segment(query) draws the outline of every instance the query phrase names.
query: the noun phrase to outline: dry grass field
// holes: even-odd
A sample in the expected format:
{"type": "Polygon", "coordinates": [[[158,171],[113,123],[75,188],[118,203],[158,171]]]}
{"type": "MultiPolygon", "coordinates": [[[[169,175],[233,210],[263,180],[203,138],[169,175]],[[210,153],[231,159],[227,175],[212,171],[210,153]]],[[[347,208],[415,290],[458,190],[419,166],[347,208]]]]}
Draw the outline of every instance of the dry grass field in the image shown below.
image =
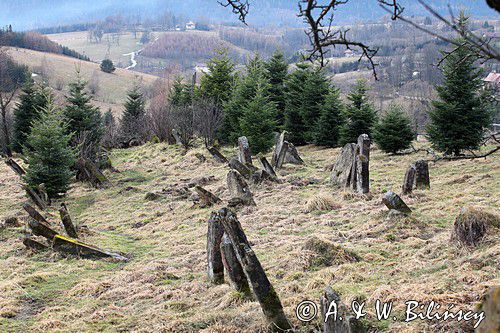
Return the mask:
{"type": "Polygon", "coordinates": [[[159,77],[146,74],[118,68],[113,74],[108,74],[101,71],[99,64],[91,62],[86,62],[73,58],[60,55],[40,52],[32,50],[17,48],[8,48],[8,52],[16,62],[26,65],[35,73],[41,74],[42,65],[44,65],[44,75],[49,78],[49,85],[54,88],[55,93],[59,89],[62,94],[66,93],[68,89],[68,84],[75,79],[76,70],[79,69],[82,77],[86,80],[90,82],[93,77],[97,77],[98,89],[96,94],[93,99],[96,105],[100,107],[104,113],[109,107],[117,114],[121,114],[126,96],[128,90],[132,88],[135,83],[139,82],[146,88],[154,83],[159,77]]]}
{"type": "Polygon", "coordinates": [[[48,38],[58,43],[76,51],[86,55],[93,61],[99,62],[107,57],[113,61],[117,66],[123,68],[130,65],[130,56],[125,56],[123,55],[140,50],[143,46],[138,42],[140,41],[141,33],[137,33],[137,40],[132,32],[120,33],[118,42],[114,41],[112,34],[104,34],[101,43],[91,43],[88,39],[88,31],[81,31],[79,32],[73,32],[47,35],[48,38]]]}
{"type": "MultiPolygon", "coordinates": [[[[194,156],[196,152],[210,155],[200,147],[183,154],[179,147],[160,144],[148,144],[142,147],[113,151],[112,158],[119,173],[108,173],[114,186],[99,191],[81,184],[74,184],[66,199],[70,212],[82,231],[84,241],[108,249],[125,253],[131,260],[127,263],[66,258],[54,253],[32,253],[21,244],[27,218],[21,207],[27,200],[19,186],[19,179],[2,163],[0,167],[0,219],[17,216],[23,225],[0,229],[0,332],[264,332],[266,324],[258,303],[244,298],[228,285],[209,286],[206,276],[206,242],[207,220],[211,212],[219,207],[198,209],[181,189],[191,183],[200,182],[227,202],[229,198],[226,182],[227,167],[212,160],[202,163],[194,156]],[[160,193],[160,199],[151,202],[144,198],[148,192],[160,193]]],[[[405,300],[437,301],[444,307],[453,303],[458,308],[475,309],[488,286],[500,284],[499,263],[500,247],[497,234],[492,234],[475,250],[460,248],[449,239],[455,217],[464,206],[474,206],[496,214],[500,206],[500,161],[498,157],[431,164],[431,191],[418,190],[404,199],[414,211],[410,217],[389,216],[380,199],[384,192],[392,188],[399,193],[406,166],[420,158],[429,158],[423,153],[401,156],[388,156],[375,148],[371,163],[371,196],[359,196],[330,187],[327,167],[334,162],[340,150],[306,146],[299,149],[306,163],[302,166],[286,165],[280,172],[281,184],[267,183],[253,189],[257,206],[238,210],[238,217],[256,253],[281,299],[286,313],[299,332],[313,332],[320,319],[304,325],[295,318],[295,307],[303,300],[317,300],[328,284],[339,291],[345,303],[357,299],[367,302],[369,318],[365,322],[381,332],[458,332],[460,328],[469,333],[471,325],[452,321],[445,323],[386,321],[374,321],[373,306],[376,299],[395,302],[395,314],[402,319],[405,300]],[[334,252],[326,253],[303,248],[313,237],[336,244],[358,256],[360,261],[348,260],[334,252]]],[[[58,221],[57,211],[53,209],[46,213],[52,221],[58,221]]],[[[223,151],[228,157],[236,152],[229,148],[223,151]]]]}

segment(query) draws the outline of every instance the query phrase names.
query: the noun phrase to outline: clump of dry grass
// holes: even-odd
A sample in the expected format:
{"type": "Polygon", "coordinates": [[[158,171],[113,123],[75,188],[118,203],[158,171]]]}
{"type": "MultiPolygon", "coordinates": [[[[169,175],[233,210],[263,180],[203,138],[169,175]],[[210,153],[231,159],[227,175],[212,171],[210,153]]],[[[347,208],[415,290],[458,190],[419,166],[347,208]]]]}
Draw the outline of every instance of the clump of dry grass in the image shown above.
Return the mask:
{"type": "Polygon", "coordinates": [[[498,229],[500,224],[500,218],[497,216],[473,207],[465,207],[457,217],[454,224],[454,228],[451,235],[452,240],[456,241],[464,245],[474,247],[480,243],[486,235],[490,229],[498,229]]]}
{"type": "Polygon", "coordinates": [[[306,212],[309,213],[317,211],[328,211],[340,209],[342,205],[335,201],[333,197],[330,195],[324,194],[320,194],[311,198],[307,203],[307,205],[306,212]]]}
{"type": "Polygon", "coordinates": [[[301,257],[305,269],[312,269],[320,267],[325,267],[333,265],[338,265],[346,263],[356,262],[360,261],[360,257],[356,253],[347,250],[338,245],[318,238],[319,237],[313,237],[308,239],[302,248],[301,257]]]}

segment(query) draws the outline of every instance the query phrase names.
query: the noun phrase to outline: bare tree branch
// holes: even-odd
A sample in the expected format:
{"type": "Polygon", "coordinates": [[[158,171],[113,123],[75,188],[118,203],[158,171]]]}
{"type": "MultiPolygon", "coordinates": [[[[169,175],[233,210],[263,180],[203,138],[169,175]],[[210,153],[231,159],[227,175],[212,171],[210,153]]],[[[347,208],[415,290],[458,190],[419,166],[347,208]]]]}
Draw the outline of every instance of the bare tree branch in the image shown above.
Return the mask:
{"type": "Polygon", "coordinates": [[[246,21],[246,17],[249,12],[250,6],[250,4],[248,0],[225,0],[225,2],[218,1],[218,3],[224,7],[229,7],[231,8],[233,13],[239,15],[239,20],[245,24],[246,25],[247,25],[246,21]]]}

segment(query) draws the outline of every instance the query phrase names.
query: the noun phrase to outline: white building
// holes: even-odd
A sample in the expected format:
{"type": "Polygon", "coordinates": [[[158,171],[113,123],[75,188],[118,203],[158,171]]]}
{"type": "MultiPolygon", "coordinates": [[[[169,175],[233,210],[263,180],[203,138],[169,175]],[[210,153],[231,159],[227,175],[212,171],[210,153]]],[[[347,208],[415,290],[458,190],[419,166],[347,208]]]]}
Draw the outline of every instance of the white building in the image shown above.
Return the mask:
{"type": "Polygon", "coordinates": [[[187,25],[185,26],[186,30],[195,30],[196,28],[196,24],[193,22],[191,21],[185,24],[187,25]]]}

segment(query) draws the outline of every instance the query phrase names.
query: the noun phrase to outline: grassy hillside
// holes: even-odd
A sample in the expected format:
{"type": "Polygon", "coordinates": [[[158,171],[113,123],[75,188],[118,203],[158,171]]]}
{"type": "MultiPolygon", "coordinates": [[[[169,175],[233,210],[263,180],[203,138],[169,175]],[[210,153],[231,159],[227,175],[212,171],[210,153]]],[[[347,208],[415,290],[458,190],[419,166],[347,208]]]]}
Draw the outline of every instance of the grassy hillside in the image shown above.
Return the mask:
{"type": "Polygon", "coordinates": [[[53,88],[60,89],[62,86],[62,93],[66,92],[68,84],[74,79],[76,69],[79,68],[82,76],[87,80],[91,81],[93,77],[97,77],[98,89],[95,99],[96,104],[104,109],[110,108],[119,113],[125,100],[127,91],[133,86],[134,82],[141,82],[146,88],[158,78],[154,76],[123,69],[117,69],[113,74],[108,74],[101,71],[99,64],[90,62],[83,62],[76,59],[64,56],[17,48],[9,48],[8,52],[16,62],[23,64],[28,65],[33,72],[38,74],[43,73],[49,78],[49,83],[53,88]]]}
{"type": "MultiPolygon", "coordinates": [[[[213,209],[196,209],[182,188],[205,177],[209,180],[205,186],[226,201],[230,198],[225,180],[228,168],[209,159],[201,164],[195,156],[198,151],[208,156],[205,150],[198,148],[183,154],[180,148],[157,143],[137,148],[113,151],[112,158],[119,173],[108,173],[113,185],[110,189],[96,190],[80,184],[74,184],[66,199],[73,218],[83,230],[83,240],[100,246],[125,253],[132,259],[127,263],[63,258],[55,254],[34,254],[24,248],[21,241],[25,226],[0,229],[0,331],[107,332],[126,331],[149,332],[261,332],[265,324],[258,302],[244,300],[229,285],[209,286],[206,277],[206,222],[213,209]],[[161,193],[161,199],[147,202],[145,195],[149,192],[161,193]]],[[[372,153],[371,172],[371,196],[359,196],[330,187],[328,166],[335,162],[339,150],[307,146],[299,149],[306,166],[286,166],[280,173],[283,184],[268,183],[253,189],[257,206],[238,210],[239,220],[283,303],[286,313],[300,332],[308,332],[321,323],[318,319],[307,325],[299,323],[294,314],[296,305],[303,300],[317,300],[328,284],[338,290],[347,303],[356,298],[368,301],[370,324],[385,332],[456,332],[460,326],[470,332],[470,324],[450,322],[429,327],[430,323],[417,321],[407,324],[398,321],[378,322],[373,320],[373,305],[376,299],[396,302],[396,316],[402,317],[405,300],[437,301],[444,307],[453,303],[459,308],[473,309],[488,286],[499,284],[499,243],[490,237],[476,250],[460,249],[450,241],[450,232],[455,218],[463,206],[472,205],[496,213],[500,207],[500,173],[498,155],[483,159],[431,164],[431,190],[415,192],[404,200],[415,210],[411,218],[390,217],[379,199],[388,188],[399,192],[406,167],[417,159],[429,157],[423,153],[401,156],[388,156],[376,149],[372,153]],[[332,242],[354,252],[362,259],[358,262],[338,262],[325,266],[315,265],[324,253],[303,250],[303,246],[313,237],[332,242]]],[[[16,215],[24,224],[27,219],[21,207],[27,200],[19,187],[19,179],[2,163],[0,169],[0,219],[16,215]]],[[[57,221],[57,211],[50,210],[51,219],[57,221]]],[[[236,152],[227,148],[224,152],[228,157],[236,152]]]]}

